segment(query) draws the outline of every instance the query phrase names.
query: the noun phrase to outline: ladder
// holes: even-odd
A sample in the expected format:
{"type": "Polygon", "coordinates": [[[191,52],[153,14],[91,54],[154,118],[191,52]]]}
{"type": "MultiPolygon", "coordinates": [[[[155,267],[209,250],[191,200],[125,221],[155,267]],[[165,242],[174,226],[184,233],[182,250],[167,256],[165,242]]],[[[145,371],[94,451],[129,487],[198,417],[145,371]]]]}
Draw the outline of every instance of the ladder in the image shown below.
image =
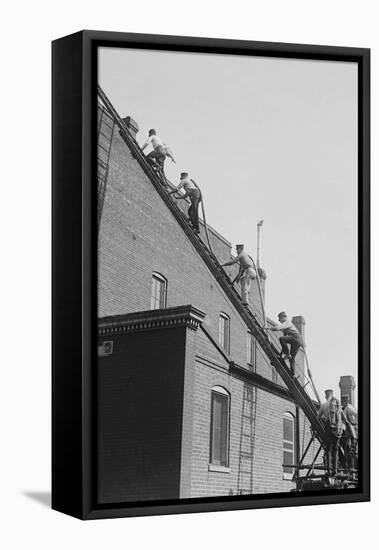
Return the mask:
{"type": "Polygon", "coordinates": [[[105,195],[109,169],[109,161],[113,136],[115,124],[113,118],[109,118],[104,109],[102,108],[98,114],[97,129],[97,225],[99,230],[105,195]]]}
{"type": "Polygon", "coordinates": [[[241,422],[239,458],[237,486],[237,494],[253,494],[253,473],[255,441],[256,417],[257,395],[257,388],[247,383],[244,383],[241,422]]]}
{"type": "Polygon", "coordinates": [[[279,351],[271,341],[268,335],[249,306],[244,305],[239,294],[232,284],[226,272],[221,266],[217,258],[188,224],[186,216],[178,206],[173,198],[169,193],[159,177],[149,164],[135,139],[131,136],[125,124],[99,85],[98,87],[98,96],[119,128],[121,136],[130,150],[132,155],[139,163],[142,169],[149,178],[157,192],[165,203],[210,271],[216,279],[234,307],[249,329],[264,353],[283,381],[295,403],[301,407],[311,426],[312,430],[321,444],[328,446],[328,437],[324,424],[318,416],[314,402],[296,376],[279,355],[279,351]]]}

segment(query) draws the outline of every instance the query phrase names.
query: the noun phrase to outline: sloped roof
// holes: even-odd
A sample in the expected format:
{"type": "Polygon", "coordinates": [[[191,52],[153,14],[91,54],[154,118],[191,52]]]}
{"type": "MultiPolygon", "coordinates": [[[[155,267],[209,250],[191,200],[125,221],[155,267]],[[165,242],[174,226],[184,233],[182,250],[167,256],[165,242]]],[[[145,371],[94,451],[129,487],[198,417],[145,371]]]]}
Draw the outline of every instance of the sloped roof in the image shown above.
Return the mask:
{"type": "Polygon", "coordinates": [[[99,85],[98,94],[107,109],[120,129],[120,136],[124,140],[130,151],[150,180],[156,191],[179,224],[189,240],[224,292],[229,301],[251,332],[270,362],[278,372],[294,400],[302,409],[320,440],[328,445],[328,437],[324,425],[317,415],[317,410],[313,401],[296,377],[292,373],[283,359],[279,357],[278,351],[270,340],[257,318],[249,308],[243,305],[241,298],[223,269],[220,265],[217,257],[207,247],[189,225],[185,215],[163,185],[160,178],[146,159],[138,144],[127,128],[125,124],[99,85]]]}

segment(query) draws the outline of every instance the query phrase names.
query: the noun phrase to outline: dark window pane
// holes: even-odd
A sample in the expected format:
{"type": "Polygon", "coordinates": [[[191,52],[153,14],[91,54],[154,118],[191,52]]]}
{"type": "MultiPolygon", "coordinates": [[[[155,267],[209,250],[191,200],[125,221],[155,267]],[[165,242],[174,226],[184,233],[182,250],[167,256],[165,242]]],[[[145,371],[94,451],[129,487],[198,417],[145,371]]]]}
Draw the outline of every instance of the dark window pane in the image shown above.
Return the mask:
{"type": "Polygon", "coordinates": [[[287,441],[293,441],[293,420],[289,418],[284,418],[283,421],[283,439],[287,441]]]}
{"type": "Polygon", "coordinates": [[[293,454],[292,452],[284,451],[283,454],[283,464],[288,465],[293,464],[293,454]]]}
{"type": "Polygon", "coordinates": [[[151,300],[151,309],[161,309],[166,307],[166,296],[167,288],[165,280],[159,276],[153,275],[152,281],[151,300]]]}
{"type": "Polygon", "coordinates": [[[162,281],[157,281],[156,301],[158,308],[162,307],[161,306],[162,298],[162,281]]]}
{"type": "Polygon", "coordinates": [[[155,309],[156,307],[155,301],[156,291],[156,280],[153,276],[152,283],[151,301],[151,309],[155,309]]]}
{"type": "Polygon", "coordinates": [[[251,333],[248,333],[247,336],[247,361],[249,364],[253,364],[253,339],[251,333]]]}
{"type": "Polygon", "coordinates": [[[225,318],[222,316],[220,316],[219,321],[219,341],[220,345],[224,350],[225,348],[225,318]]]}
{"type": "Polygon", "coordinates": [[[226,396],[222,399],[221,414],[221,442],[220,457],[220,461],[221,465],[226,466],[227,464],[227,443],[228,421],[228,400],[226,396]]]}
{"type": "Polygon", "coordinates": [[[221,462],[221,436],[222,438],[221,429],[221,405],[220,401],[216,395],[214,401],[213,430],[213,457],[215,463],[220,464],[221,462]]]}
{"type": "Polygon", "coordinates": [[[285,465],[283,469],[284,473],[289,474],[293,474],[293,468],[288,466],[294,464],[294,419],[289,415],[283,417],[283,464],[285,465]]]}
{"type": "MultiPolygon", "coordinates": [[[[293,463],[293,453],[291,452],[284,451],[283,454],[283,464],[286,465],[292,465],[293,463]]],[[[284,473],[287,473],[292,474],[294,469],[288,466],[284,466],[283,471],[284,469],[284,473]]]]}
{"type": "Polygon", "coordinates": [[[219,343],[222,348],[228,353],[229,353],[229,318],[223,315],[220,315],[219,320],[219,343]]]}
{"type": "Polygon", "coordinates": [[[211,416],[211,451],[210,462],[218,465],[227,466],[228,460],[228,396],[219,394],[215,392],[212,393],[211,416]]]}

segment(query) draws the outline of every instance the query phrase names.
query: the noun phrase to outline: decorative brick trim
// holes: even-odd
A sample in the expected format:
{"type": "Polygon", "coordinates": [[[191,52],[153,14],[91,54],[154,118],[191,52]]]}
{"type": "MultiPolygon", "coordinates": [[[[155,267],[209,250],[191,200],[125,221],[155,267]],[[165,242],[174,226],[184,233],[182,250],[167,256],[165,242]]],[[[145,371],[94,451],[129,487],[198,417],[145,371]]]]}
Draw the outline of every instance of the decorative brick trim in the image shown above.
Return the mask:
{"type": "Polygon", "coordinates": [[[98,320],[98,336],[118,333],[129,332],[133,332],[166,328],[171,328],[186,327],[195,331],[200,326],[206,315],[205,313],[190,305],[176,307],[158,310],[150,310],[114,316],[104,317],[98,320]]]}

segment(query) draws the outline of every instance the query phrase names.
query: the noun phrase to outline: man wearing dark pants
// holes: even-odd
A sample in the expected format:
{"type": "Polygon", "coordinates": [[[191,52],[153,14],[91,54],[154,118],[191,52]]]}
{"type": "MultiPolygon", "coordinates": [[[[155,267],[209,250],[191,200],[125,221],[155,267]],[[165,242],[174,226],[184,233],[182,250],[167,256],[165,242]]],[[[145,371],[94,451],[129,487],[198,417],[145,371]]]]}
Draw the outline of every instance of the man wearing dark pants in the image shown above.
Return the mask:
{"type": "Polygon", "coordinates": [[[344,466],[346,471],[356,468],[358,437],[358,412],[349,401],[348,396],[342,396],[341,403],[346,429],[341,440],[341,444],[344,450],[344,466]]]}
{"type": "Polygon", "coordinates": [[[325,391],[326,402],[322,403],[318,412],[318,417],[322,419],[325,425],[327,437],[326,454],[326,465],[328,474],[334,475],[338,473],[338,463],[340,443],[340,439],[343,434],[345,429],[345,425],[343,421],[343,415],[340,403],[333,395],[333,391],[329,389],[325,391]]]}
{"type": "Polygon", "coordinates": [[[278,313],[279,325],[275,327],[271,327],[267,326],[266,329],[273,331],[282,331],[284,335],[279,338],[282,350],[281,355],[290,360],[292,367],[294,363],[297,352],[302,345],[302,340],[299,332],[293,323],[288,320],[285,312],[278,313]]]}
{"type": "Polygon", "coordinates": [[[188,216],[191,223],[196,233],[200,233],[199,224],[198,208],[201,201],[201,192],[195,181],[189,178],[189,174],[186,172],[182,172],[180,177],[180,181],[179,186],[169,193],[177,193],[184,187],[185,191],[185,195],[180,195],[176,198],[183,199],[189,197],[191,202],[190,206],[188,210],[188,216]]]}
{"type": "Polygon", "coordinates": [[[153,150],[147,156],[147,158],[156,161],[158,165],[159,165],[163,172],[164,168],[164,164],[166,157],[166,151],[162,140],[158,137],[155,129],[149,129],[149,137],[145,143],[142,147],[142,152],[148,145],[152,144],[153,150]]]}

